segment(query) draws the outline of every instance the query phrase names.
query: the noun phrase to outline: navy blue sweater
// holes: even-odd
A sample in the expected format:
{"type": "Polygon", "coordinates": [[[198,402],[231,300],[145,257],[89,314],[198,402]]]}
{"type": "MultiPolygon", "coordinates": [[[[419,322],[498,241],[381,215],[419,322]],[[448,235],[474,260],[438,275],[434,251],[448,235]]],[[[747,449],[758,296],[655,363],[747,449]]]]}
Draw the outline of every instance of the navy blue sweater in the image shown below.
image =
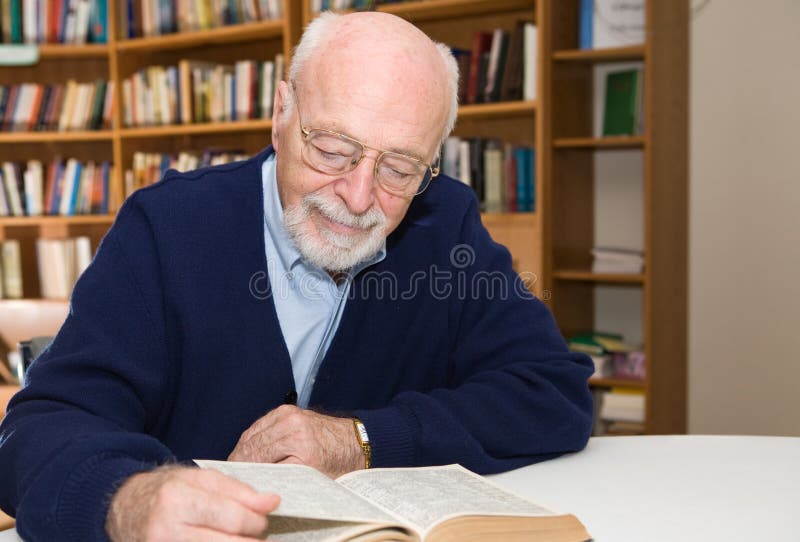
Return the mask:
{"type": "MultiPolygon", "coordinates": [[[[126,201],[91,265],[75,286],[68,318],[50,348],[31,366],[26,387],[13,399],[0,429],[0,507],[17,518],[18,532],[28,540],[106,540],[103,526],[110,495],[127,476],[158,464],[199,458],[226,459],[243,431],[265,413],[283,403],[294,387],[291,364],[269,292],[264,246],[261,165],[270,149],[251,160],[182,174],[170,171],[161,182],[139,191],[126,201]]],[[[482,225],[471,189],[443,176],[413,202],[405,219],[387,240],[387,259],[356,277],[341,323],[316,379],[310,406],[328,413],[358,416],[364,421],[371,439],[375,467],[432,465],[457,462],[482,474],[508,470],[584,447],[590,432],[592,404],[586,381],[591,371],[588,358],[569,353],[547,308],[527,292],[511,267],[509,251],[492,241],[482,225]]]]}

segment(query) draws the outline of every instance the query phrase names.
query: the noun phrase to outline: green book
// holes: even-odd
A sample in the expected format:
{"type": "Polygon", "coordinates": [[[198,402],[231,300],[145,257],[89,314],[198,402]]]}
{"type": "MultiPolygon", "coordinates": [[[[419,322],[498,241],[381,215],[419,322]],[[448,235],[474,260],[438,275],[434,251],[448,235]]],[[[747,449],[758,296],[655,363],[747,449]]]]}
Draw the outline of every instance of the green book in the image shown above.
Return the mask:
{"type": "Polygon", "coordinates": [[[606,77],[606,87],[603,120],[602,136],[629,135],[637,134],[637,128],[641,96],[641,69],[631,69],[608,73],[606,77]]]}

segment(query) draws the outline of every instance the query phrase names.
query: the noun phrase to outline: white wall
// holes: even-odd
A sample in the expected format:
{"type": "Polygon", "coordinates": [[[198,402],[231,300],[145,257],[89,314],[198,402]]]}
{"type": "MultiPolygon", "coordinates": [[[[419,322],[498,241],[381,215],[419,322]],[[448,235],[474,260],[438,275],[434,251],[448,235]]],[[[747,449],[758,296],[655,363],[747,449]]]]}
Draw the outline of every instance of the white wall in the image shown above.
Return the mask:
{"type": "Polygon", "coordinates": [[[691,433],[732,433],[800,435],[800,0],[712,0],[694,21],[691,34],[690,142],[690,247],[689,428],[691,433]]]}

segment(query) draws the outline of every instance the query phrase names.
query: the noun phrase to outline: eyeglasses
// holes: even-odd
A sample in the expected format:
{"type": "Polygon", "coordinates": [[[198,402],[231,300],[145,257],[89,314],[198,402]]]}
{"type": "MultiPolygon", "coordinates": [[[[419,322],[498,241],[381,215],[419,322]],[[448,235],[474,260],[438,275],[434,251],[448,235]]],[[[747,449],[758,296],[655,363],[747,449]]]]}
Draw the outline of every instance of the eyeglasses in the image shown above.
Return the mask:
{"type": "MultiPolygon", "coordinates": [[[[304,145],[301,153],[305,163],[315,171],[329,175],[339,175],[354,170],[364,158],[368,149],[379,153],[375,160],[373,175],[381,187],[388,192],[403,197],[412,197],[421,193],[429,186],[431,180],[439,174],[439,165],[430,165],[414,157],[390,151],[384,151],[366,145],[359,141],[341,133],[329,130],[303,126],[298,107],[298,118],[304,145]]],[[[292,91],[297,105],[297,95],[292,84],[292,91]]]]}

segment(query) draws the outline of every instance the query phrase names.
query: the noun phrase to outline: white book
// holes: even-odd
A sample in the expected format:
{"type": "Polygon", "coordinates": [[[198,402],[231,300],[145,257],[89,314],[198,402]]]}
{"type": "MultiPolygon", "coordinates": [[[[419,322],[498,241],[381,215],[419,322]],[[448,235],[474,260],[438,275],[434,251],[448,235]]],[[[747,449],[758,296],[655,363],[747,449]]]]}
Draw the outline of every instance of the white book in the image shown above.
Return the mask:
{"type": "Polygon", "coordinates": [[[40,216],[43,211],[43,186],[44,182],[43,167],[41,162],[37,160],[32,160],[27,163],[27,168],[24,174],[25,196],[26,209],[29,216],[40,216]]]}
{"type": "Polygon", "coordinates": [[[3,162],[3,176],[5,183],[5,190],[11,216],[23,216],[24,212],[20,192],[19,194],[17,171],[13,163],[9,162],[3,162]]]}
{"type": "Polygon", "coordinates": [[[642,44],[645,40],[645,0],[594,0],[593,27],[592,31],[593,47],[597,49],[642,44]]]}
{"type": "Polygon", "coordinates": [[[17,131],[25,130],[36,93],[36,84],[22,83],[19,88],[16,104],[12,120],[12,130],[17,131]]]}
{"type": "Polygon", "coordinates": [[[85,44],[88,35],[89,27],[90,4],[88,0],[79,0],[76,13],[75,26],[75,43],[80,44],[85,44]]]}
{"type": "Polygon", "coordinates": [[[269,8],[270,18],[275,19],[283,17],[282,8],[282,4],[281,0],[268,0],[269,8]]]}
{"type": "Polygon", "coordinates": [[[523,53],[523,100],[535,100],[537,97],[537,81],[538,59],[538,30],[537,26],[531,23],[526,23],[524,27],[523,42],[524,42],[523,53]]]}
{"type": "Polygon", "coordinates": [[[273,61],[265,61],[262,65],[262,83],[261,106],[262,118],[269,118],[272,116],[274,96],[274,70],[275,66],[273,61]]]}
{"type": "Polygon", "coordinates": [[[503,197],[503,150],[498,146],[487,146],[484,152],[484,172],[485,194],[485,203],[487,212],[498,212],[502,211],[503,197]]]}
{"type": "Polygon", "coordinates": [[[91,263],[92,259],[91,240],[86,236],[80,236],[75,239],[75,282],[78,279],[91,263]]]}
{"type": "Polygon", "coordinates": [[[629,393],[607,392],[603,397],[600,412],[600,418],[606,420],[637,422],[644,422],[645,412],[645,396],[641,393],[629,393]]]}
{"type": "Polygon", "coordinates": [[[457,179],[460,177],[459,164],[459,150],[461,142],[460,137],[450,136],[445,141],[443,145],[442,156],[442,173],[452,178],[457,179]]]}
{"type": "Polygon", "coordinates": [[[462,140],[459,145],[459,179],[464,183],[472,187],[470,153],[470,142],[467,140],[462,140]]]}
{"type": "Polygon", "coordinates": [[[3,288],[5,297],[12,299],[19,299],[23,297],[23,289],[20,244],[18,240],[13,239],[4,241],[0,245],[0,253],[3,272],[3,288]]]}
{"type": "Polygon", "coordinates": [[[37,0],[23,0],[22,21],[23,41],[30,44],[37,43],[37,0]]]}
{"type": "Polygon", "coordinates": [[[0,217],[6,216],[10,216],[10,211],[9,204],[6,198],[6,194],[4,188],[4,174],[0,168],[0,217]]]}
{"type": "Polygon", "coordinates": [[[133,104],[133,82],[132,78],[123,79],[122,86],[123,102],[127,105],[123,109],[124,125],[128,127],[135,126],[135,122],[133,113],[134,109],[133,104]]]}

